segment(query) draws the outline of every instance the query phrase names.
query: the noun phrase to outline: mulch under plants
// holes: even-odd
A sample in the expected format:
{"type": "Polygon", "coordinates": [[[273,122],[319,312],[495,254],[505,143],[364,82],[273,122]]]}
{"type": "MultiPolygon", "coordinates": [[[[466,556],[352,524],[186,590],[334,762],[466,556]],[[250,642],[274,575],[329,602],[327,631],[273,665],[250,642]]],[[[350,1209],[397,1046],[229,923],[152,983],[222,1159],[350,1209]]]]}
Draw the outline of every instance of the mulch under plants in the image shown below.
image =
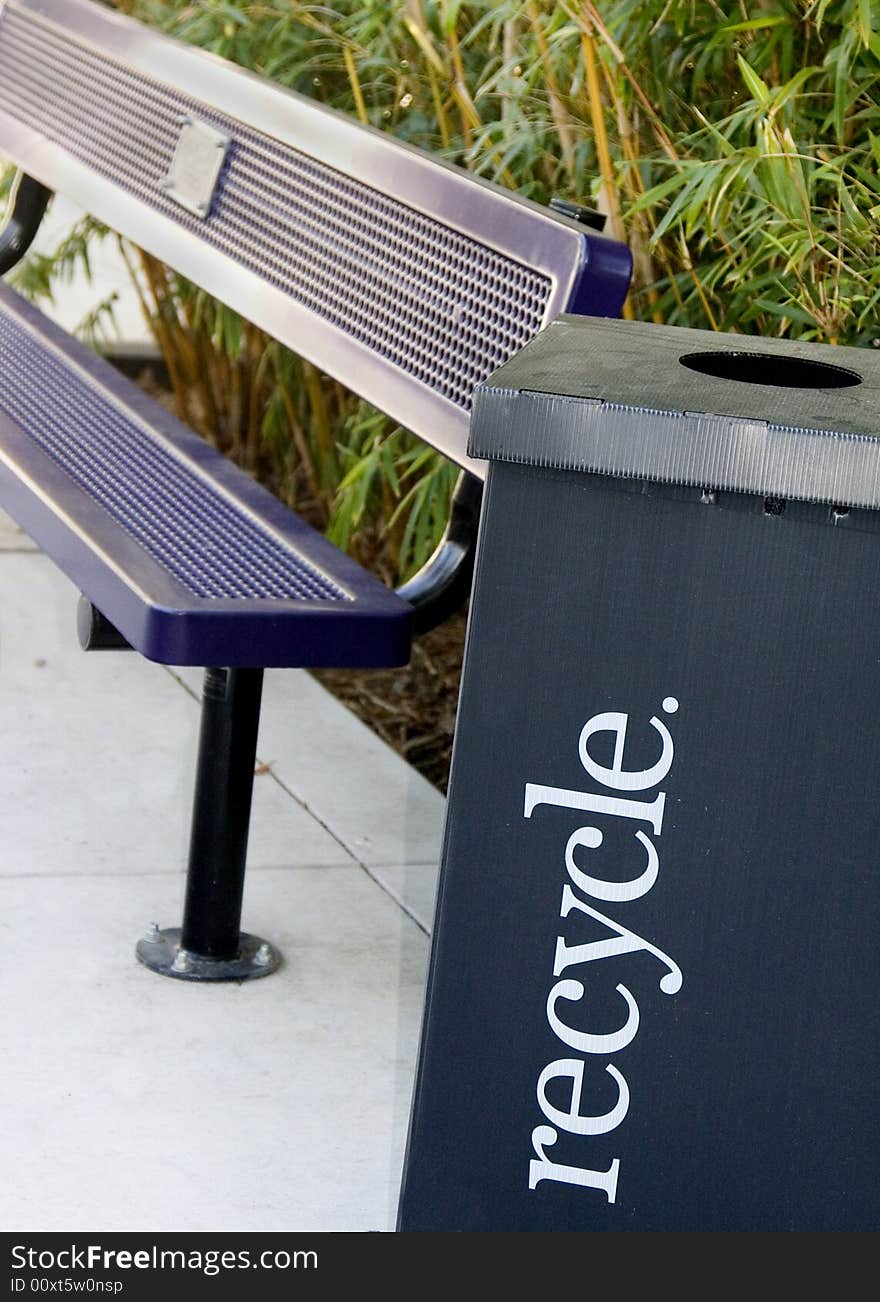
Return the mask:
{"type": "Polygon", "coordinates": [[[410,664],[399,669],[358,671],[340,670],[312,671],[316,679],[358,716],[361,720],[440,790],[446,792],[461,668],[466,617],[463,611],[414,642],[410,664]]]}

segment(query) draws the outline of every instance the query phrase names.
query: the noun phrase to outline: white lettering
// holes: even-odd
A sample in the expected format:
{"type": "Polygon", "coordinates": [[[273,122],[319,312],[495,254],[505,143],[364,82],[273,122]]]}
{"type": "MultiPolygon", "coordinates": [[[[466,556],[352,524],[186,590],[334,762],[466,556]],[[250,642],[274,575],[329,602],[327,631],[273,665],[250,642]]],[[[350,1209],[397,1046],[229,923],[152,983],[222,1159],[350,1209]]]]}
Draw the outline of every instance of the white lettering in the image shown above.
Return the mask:
{"type": "Polygon", "coordinates": [[[626,1002],[629,1010],[624,1026],[617,1032],[601,1034],[592,1034],[573,1030],[559,1018],[556,1012],[557,999],[580,1001],[584,996],[586,987],[578,980],[562,980],[551,989],[547,1003],[547,1015],[552,1029],[567,1046],[581,1052],[593,1054],[612,1054],[624,1048],[634,1039],[639,1027],[639,1011],[637,1003],[631,993],[625,986],[618,984],[616,989],[626,1002]]]}
{"type": "Polygon", "coordinates": [[[546,1118],[556,1126],[570,1133],[585,1135],[601,1135],[615,1129],[625,1117],[629,1104],[629,1089],[621,1073],[611,1064],[606,1065],[605,1070],[618,1084],[618,1101],[609,1112],[596,1116],[584,1116],[579,1112],[583,1085],[584,1063],[582,1059],[562,1059],[551,1063],[542,1071],[537,1084],[537,1097],[539,1105],[546,1118]],[[572,1083],[571,1107],[566,1113],[553,1106],[546,1097],[546,1086],[551,1080],[568,1077],[572,1083]]]}
{"type": "MultiPolygon", "coordinates": [[[[616,1200],[620,1161],[615,1157],[606,1172],[554,1163],[547,1158],[545,1149],[556,1144],[559,1130],[578,1136],[599,1136],[615,1130],[627,1115],[631,1096],[626,1079],[610,1061],[604,1069],[618,1085],[617,1101],[609,1111],[598,1115],[582,1113],[585,1058],[563,1058],[550,1063],[541,1071],[536,1085],[537,1103],[550,1125],[538,1125],[531,1134],[535,1157],[529,1164],[529,1188],[534,1190],[544,1179],[604,1191],[610,1204],[616,1200]],[[569,1083],[570,1097],[565,1107],[559,1106],[560,1081],[569,1083]],[[546,1093],[552,1083],[555,1104],[546,1093]]],[[[579,760],[590,777],[607,788],[628,792],[646,791],[666,779],[674,758],[673,740],[665,724],[653,715],[649,723],[661,737],[661,754],[654,764],[640,771],[623,768],[629,715],[609,710],[592,717],[581,729],[578,742],[579,760]],[[590,749],[592,739],[603,732],[614,736],[611,765],[600,764],[590,749]]],[[[558,979],[571,967],[645,951],[655,957],[665,969],[658,983],[663,994],[674,995],[682,986],[682,972],[676,963],[659,948],[588,904],[564,882],[559,916],[566,919],[574,910],[607,928],[605,937],[572,945],[557,935],[552,974],[558,979]]],[[[657,883],[660,859],[654,844],[641,828],[633,833],[647,855],[639,875],[622,880],[610,880],[585,871],[575,856],[582,850],[596,851],[604,842],[603,830],[588,823],[575,829],[568,837],[564,854],[565,867],[572,884],[588,898],[622,904],[644,897],[657,883]]],[[[628,1009],[623,1025],[611,1032],[581,1031],[565,1022],[559,1012],[559,1002],[584,1003],[586,992],[583,982],[572,977],[556,980],[547,998],[546,1013],[550,1029],[565,1046],[584,1055],[610,1055],[625,1049],[636,1039],[640,1024],[640,1007],[631,991],[619,982],[614,988],[628,1009]]],[[[651,802],[527,782],[524,789],[524,817],[528,819],[541,804],[647,823],[657,837],[661,835],[666,795],[660,790],[651,802]]],[[[667,695],[661,705],[668,715],[680,709],[677,698],[667,695]]]]}
{"type": "Polygon", "coordinates": [[[617,939],[606,939],[569,947],[561,937],[557,938],[556,953],[554,965],[554,976],[559,976],[569,966],[644,950],[654,955],[668,970],[659,983],[660,989],[666,994],[675,994],[680,990],[682,983],[682,973],[677,964],[667,955],[652,944],[578,899],[569,886],[564,884],[560,915],[566,918],[573,908],[592,917],[617,934],[617,939]]]}
{"type": "Polygon", "coordinates": [[[647,865],[638,877],[622,883],[610,882],[587,874],[577,867],[574,858],[574,850],[581,846],[593,849],[602,843],[602,833],[596,828],[587,826],[577,829],[570,837],[565,850],[566,867],[573,881],[581,890],[595,898],[611,902],[626,902],[639,898],[652,888],[658,876],[659,860],[655,847],[646,834],[639,830],[634,835],[647,850],[647,865]]]}
{"type": "Polygon", "coordinates": [[[652,716],[650,723],[660,734],[663,744],[660,759],[646,770],[628,772],[623,769],[623,754],[629,715],[616,712],[607,712],[595,716],[587,722],[580,734],[578,749],[581,762],[588,773],[597,781],[606,786],[629,791],[644,790],[657,785],[665,778],[672,764],[674,753],[672,738],[666,727],[656,716],[652,716]],[[609,767],[598,764],[589,753],[588,742],[598,732],[612,732],[615,736],[613,765],[609,767]]]}
{"type": "Polygon", "coordinates": [[[537,805],[545,804],[642,821],[650,823],[656,835],[661,835],[666,793],[660,792],[653,802],[643,802],[594,794],[550,786],[529,783],[525,785],[524,816],[529,819],[537,805]]]}
{"type": "Polygon", "coordinates": [[[532,1141],[538,1160],[531,1160],[529,1170],[529,1188],[534,1189],[540,1181],[547,1179],[579,1186],[604,1190],[609,1203],[615,1203],[620,1159],[614,1158],[607,1172],[583,1169],[551,1162],[545,1155],[545,1147],[551,1147],[557,1142],[558,1132],[551,1127],[540,1125],[533,1130],[532,1141]]]}

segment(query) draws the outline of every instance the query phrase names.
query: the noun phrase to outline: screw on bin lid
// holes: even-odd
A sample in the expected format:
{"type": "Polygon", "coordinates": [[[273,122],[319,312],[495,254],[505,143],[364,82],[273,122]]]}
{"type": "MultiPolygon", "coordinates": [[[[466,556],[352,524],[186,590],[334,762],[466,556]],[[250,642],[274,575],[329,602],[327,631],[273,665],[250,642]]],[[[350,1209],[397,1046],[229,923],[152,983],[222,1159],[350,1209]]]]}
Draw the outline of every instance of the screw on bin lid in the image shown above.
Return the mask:
{"type": "Polygon", "coordinates": [[[880,358],[870,350],[709,332],[630,321],[563,315],[476,389],[468,453],[475,458],[768,495],[854,507],[880,508],[880,358]]]}

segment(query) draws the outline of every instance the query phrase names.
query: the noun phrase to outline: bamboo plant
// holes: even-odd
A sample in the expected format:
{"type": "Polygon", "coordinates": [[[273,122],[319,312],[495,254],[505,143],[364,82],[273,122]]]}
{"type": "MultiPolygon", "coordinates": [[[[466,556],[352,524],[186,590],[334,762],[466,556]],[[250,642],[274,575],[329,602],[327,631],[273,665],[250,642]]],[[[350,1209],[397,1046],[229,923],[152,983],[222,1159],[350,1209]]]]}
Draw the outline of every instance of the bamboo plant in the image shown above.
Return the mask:
{"type": "MultiPolygon", "coordinates": [[[[880,293],[880,6],[876,0],[535,0],[337,0],[325,5],[276,0],[114,0],[115,7],[543,203],[555,195],[592,203],[606,214],[608,232],[630,244],[636,267],[625,315],[677,325],[877,347],[877,304],[880,293]]],[[[310,366],[140,251],[122,245],[182,417],[393,582],[412,572],[432,550],[445,519],[455,468],[310,366]]],[[[87,263],[94,240],[113,237],[84,218],[52,257],[30,259],[18,273],[19,286],[34,298],[51,296],[55,282],[87,263]]],[[[96,340],[112,325],[112,302],[100,306],[82,328],[96,340]]]]}

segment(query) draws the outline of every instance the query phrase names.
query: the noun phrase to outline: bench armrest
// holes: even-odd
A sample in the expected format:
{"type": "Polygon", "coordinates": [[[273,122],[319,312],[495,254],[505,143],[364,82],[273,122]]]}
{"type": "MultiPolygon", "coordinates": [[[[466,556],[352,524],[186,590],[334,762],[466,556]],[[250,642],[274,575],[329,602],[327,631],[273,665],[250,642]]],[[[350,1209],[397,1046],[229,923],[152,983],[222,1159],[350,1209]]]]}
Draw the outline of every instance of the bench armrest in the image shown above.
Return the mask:
{"type": "Polygon", "coordinates": [[[10,210],[4,224],[0,230],[0,275],[4,275],[22,259],[36,235],[52,194],[51,190],[23,172],[19,172],[13,187],[10,210]]]}
{"type": "Polygon", "coordinates": [[[453,495],[448,524],[434,553],[418,572],[396,590],[398,595],[408,601],[414,608],[414,632],[419,635],[429,632],[457,611],[469,596],[473,572],[475,550],[482,498],[482,482],[466,471],[461,472],[453,495]]]}

